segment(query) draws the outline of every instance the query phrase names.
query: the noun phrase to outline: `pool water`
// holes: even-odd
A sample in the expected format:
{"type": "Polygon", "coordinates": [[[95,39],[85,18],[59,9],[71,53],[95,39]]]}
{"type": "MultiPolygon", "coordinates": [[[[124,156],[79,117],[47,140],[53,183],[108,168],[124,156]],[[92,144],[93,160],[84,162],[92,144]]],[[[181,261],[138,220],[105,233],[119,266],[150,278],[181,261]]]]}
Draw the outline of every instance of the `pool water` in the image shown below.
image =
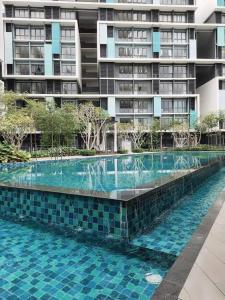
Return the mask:
{"type": "MultiPolygon", "coordinates": [[[[94,238],[89,240],[81,231],[74,237],[59,234],[49,227],[0,219],[0,299],[8,300],[27,299],[75,300],[112,299],[130,300],[137,299],[144,300],[150,299],[175,260],[187,243],[209,209],[225,186],[225,168],[222,169],[206,180],[202,186],[192,194],[186,195],[176,206],[159,218],[150,231],[136,238],[128,245],[121,244],[117,241],[106,239],[99,241],[94,238]]],[[[171,170],[171,162],[179,160],[183,161],[187,154],[175,155],[162,154],[157,156],[158,165],[163,164],[163,170],[171,170]]],[[[198,163],[205,164],[209,158],[206,154],[196,159],[196,163],[189,162],[188,167],[195,167],[198,163]]],[[[30,168],[41,168],[37,174],[43,180],[41,169],[48,166],[44,164],[39,166],[34,165],[30,168]]],[[[187,166],[187,158],[184,162],[187,166]]],[[[180,165],[176,169],[182,169],[180,165]]],[[[134,161],[137,156],[131,159],[134,161]]]]}
{"type": "Polygon", "coordinates": [[[19,184],[24,184],[32,186],[37,185],[52,187],[59,187],[71,189],[78,189],[88,191],[109,192],[134,189],[145,184],[153,182],[161,178],[183,170],[188,170],[199,167],[206,164],[211,160],[224,154],[217,152],[212,153],[200,152],[178,152],[176,153],[158,153],[142,155],[129,155],[125,156],[69,160],[53,161],[49,162],[31,163],[22,167],[9,168],[6,166],[1,170],[0,177],[0,182],[7,182],[19,184]]]}
{"type": "Polygon", "coordinates": [[[158,278],[163,278],[175,259],[174,255],[169,255],[146,249],[130,246],[127,248],[119,244],[112,245],[109,241],[110,248],[105,248],[106,242],[89,242],[84,239],[74,239],[58,235],[56,233],[47,231],[42,228],[26,225],[13,223],[9,221],[0,220],[0,299],[13,300],[19,299],[64,300],[75,299],[79,300],[110,299],[132,300],[133,299],[148,300],[160,283],[149,282],[148,277],[158,278]]]}

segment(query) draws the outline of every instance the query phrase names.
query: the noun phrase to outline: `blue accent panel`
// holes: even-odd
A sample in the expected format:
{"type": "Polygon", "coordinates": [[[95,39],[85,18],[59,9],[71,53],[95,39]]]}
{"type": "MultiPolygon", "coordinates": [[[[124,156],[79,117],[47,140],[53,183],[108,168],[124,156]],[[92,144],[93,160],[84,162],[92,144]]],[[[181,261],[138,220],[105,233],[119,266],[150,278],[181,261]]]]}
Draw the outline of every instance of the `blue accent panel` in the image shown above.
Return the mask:
{"type": "Polygon", "coordinates": [[[220,46],[224,47],[225,45],[225,28],[223,27],[218,27],[217,30],[217,45],[220,46]]]}
{"type": "Polygon", "coordinates": [[[115,42],[114,38],[108,38],[107,41],[107,57],[110,58],[115,58],[115,42]]]}
{"type": "Polygon", "coordinates": [[[195,110],[191,110],[190,113],[190,129],[194,129],[195,125],[197,121],[198,115],[197,117],[197,112],[195,110]]]}
{"type": "Polygon", "coordinates": [[[154,99],[154,117],[161,117],[161,97],[159,96],[155,96],[154,99]]]}
{"type": "Polygon", "coordinates": [[[217,0],[217,6],[224,6],[225,2],[224,4],[224,0],[217,0]]]}
{"type": "Polygon", "coordinates": [[[153,32],[152,40],[153,44],[153,52],[155,53],[159,53],[160,51],[160,47],[161,49],[160,44],[160,32],[153,32]]]}
{"type": "Polygon", "coordinates": [[[106,0],[106,3],[117,3],[119,1],[115,0],[106,0]]]}
{"type": "Polygon", "coordinates": [[[44,47],[44,55],[45,71],[45,75],[53,75],[53,67],[52,50],[52,44],[45,44],[44,47]]]}
{"type": "Polygon", "coordinates": [[[61,37],[60,30],[60,24],[58,23],[52,23],[52,53],[55,54],[60,54],[61,52],[61,48],[60,35],[61,37]]]}

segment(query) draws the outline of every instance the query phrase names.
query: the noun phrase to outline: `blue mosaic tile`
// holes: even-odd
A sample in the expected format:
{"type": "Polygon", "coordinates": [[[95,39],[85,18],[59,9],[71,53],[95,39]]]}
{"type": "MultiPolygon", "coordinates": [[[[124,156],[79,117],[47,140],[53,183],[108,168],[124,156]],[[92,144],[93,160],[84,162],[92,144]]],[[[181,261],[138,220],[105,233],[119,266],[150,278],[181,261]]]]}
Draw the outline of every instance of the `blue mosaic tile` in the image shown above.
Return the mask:
{"type": "Polygon", "coordinates": [[[145,278],[148,273],[159,275],[163,278],[173,263],[175,258],[174,256],[158,253],[153,251],[131,246],[126,247],[119,243],[112,244],[111,242],[90,241],[86,240],[86,237],[81,235],[80,239],[71,239],[45,230],[43,226],[26,225],[12,222],[0,219],[0,236],[1,240],[0,249],[1,253],[0,266],[0,298],[8,300],[11,299],[47,299],[68,300],[73,299],[77,300],[96,299],[133,299],[148,300],[154,292],[158,285],[149,283],[145,278]]]}

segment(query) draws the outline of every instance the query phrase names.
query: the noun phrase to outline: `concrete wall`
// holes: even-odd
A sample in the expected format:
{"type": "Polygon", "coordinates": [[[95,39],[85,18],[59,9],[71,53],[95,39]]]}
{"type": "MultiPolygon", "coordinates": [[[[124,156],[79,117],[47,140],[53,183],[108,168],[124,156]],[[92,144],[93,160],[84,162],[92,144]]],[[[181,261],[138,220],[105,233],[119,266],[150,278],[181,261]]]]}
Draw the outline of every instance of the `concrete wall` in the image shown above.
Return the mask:
{"type": "Polygon", "coordinates": [[[205,84],[201,86],[197,89],[197,93],[200,94],[200,117],[202,118],[206,115],[210,113],[215,112],[219,109],[219,84],[218,77],[216,77],[205,84]]]}
{"type": "Polygon", "coordinates": [[[217,0],[197,0],[196,4],[197,4],[198,7],[196,11],[196,22],[199,23],[205,22],[208,17],[212,14],[216,6],[217,0]]]}

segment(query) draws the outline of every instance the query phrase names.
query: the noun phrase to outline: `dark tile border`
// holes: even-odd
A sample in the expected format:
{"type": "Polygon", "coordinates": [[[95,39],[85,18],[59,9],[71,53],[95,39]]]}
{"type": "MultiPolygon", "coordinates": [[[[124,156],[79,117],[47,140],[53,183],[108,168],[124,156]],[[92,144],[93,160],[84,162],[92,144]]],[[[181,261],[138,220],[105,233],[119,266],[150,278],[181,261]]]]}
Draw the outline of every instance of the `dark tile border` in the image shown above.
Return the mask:
{"type": "Polygon", "coordinates": [[[160,285],[157,289],[151,300],[177,300],[181,291],[190,272],[204,243],[218,215],[225,201],[225,191],[218,196],[216,201],[213,206],[209,209],[208,213],[203,220],[189,242],[175,262],[170,270],[160,285]]]}

